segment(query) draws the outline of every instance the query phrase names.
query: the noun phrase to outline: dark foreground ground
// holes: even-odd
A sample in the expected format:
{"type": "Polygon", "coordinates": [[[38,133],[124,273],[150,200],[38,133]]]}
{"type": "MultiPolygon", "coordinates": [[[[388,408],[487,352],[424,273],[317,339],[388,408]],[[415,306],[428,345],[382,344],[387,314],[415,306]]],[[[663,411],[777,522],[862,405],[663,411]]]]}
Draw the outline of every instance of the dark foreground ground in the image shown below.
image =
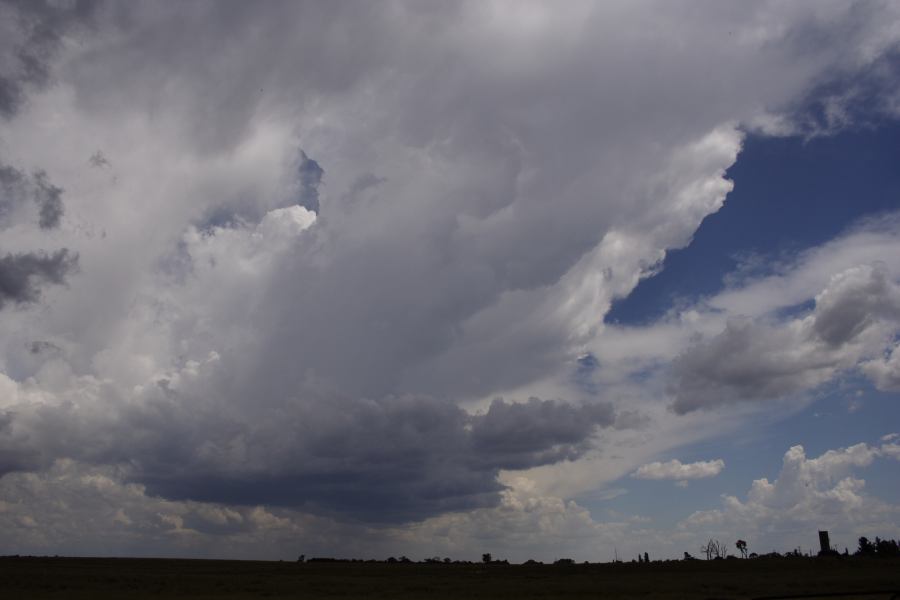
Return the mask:
{"type": "MultiPolygon", "coordinates": [[[[509,566],[503,565],[343,563],[314,563],[138,559],[33,558],[0,558],[0,598],[5,600],[32,599],[180,598],[205,599],[284,598],[408,598],[425,599],[516,598],[617,598],[678,599],[749,598],[780,595],[885,590],[900,592],[900,560],[870,559],[826,559],[804,558],[652,563],[648,565],[622,564],[509,566]]],[[[891,593],[878,596],[845,596],[849,598],[890,599],[891,593]]]]}

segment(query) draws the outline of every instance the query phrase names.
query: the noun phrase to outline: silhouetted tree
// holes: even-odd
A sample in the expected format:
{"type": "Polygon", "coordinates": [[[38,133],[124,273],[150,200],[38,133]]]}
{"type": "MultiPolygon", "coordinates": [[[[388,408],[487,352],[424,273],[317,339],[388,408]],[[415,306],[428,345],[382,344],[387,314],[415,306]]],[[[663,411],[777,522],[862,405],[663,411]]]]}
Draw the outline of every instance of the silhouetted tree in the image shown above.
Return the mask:
{"type": "Polygon", "coordinates": [[[484,553],[482,556],[482,562],[486,564],[492,562],[492,555],[489,553],[484,553]]]}
{"type": "Polygon", "coordinates": [[[710,539],[707,545],[701,547],[701,552],[706,553],[707,560],[724,558],[727,553],[727,545],[723,544],[717,540],[710,539]]]}
{"type": "Polygon", "coordinates": [[[900,546],[897,541],[885,539],[884,541],[876,536],[875,543],[875,551],[879,557],[895,557],[900,555],[900,546]]]}
{"type": "Polygon", "coordinates": [[[747,542],[739,539],[736,543],[736,547],[740,552],[743,558],[747,558],[747,542]]]}
{"type": "Polygon", "coordinates": [[[644,555],[644,563],[649,563],[649,556],[647,552],[645,552],[644,555]]]}
{"type": "Polygon", "coordinates": [[[863,536],[858,539],[858,548],[856,554],[862,556],[870,556],[875,554],[875,546],[869,541],[867,537],[863,536]]]}

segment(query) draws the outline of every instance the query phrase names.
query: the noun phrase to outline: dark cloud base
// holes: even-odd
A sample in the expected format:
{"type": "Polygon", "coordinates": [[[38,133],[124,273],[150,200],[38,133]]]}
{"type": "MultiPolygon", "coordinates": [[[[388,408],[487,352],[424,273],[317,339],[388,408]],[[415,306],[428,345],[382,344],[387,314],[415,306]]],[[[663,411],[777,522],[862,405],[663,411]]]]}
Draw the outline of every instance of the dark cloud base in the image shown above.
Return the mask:
{"type": "Polygon", "coordinates": [[[408,396],[369,400],[331,402],[328,407],[303,404],[288,419],[294,423],[294,436],[284,441],[289,447],[276,450],[264,440],[266,431],[251,432],[232,423],[230,440],[216,440],[216,447],[228,447],[237,439],[270,454],[256,464],[213,464],[202,454],[205,444],[186,444],[184,439],[169,446],[182,449],[169,457],[181,463],[159,462],[159,450],[153,465],[132,460],[131,478],[146,485],[149,492],[169,499],[220,502],[228,504],[281,506],[372,522],[407,522],[439,514],[496,505],[503,487],[496,478],[500,470],[529,468],[578,458],[591,448],[590,439],[597,428],[612,425],[615,411],[607,404],[576,407],[562,402],[534,399],[514,405],[496,399],[484,415],[469,415],[454,404],[434,399],[408,396]]]}
{"type": "Polygon", "coordinates": [[[387,523],[416,521],[439,514],[497,505],[503,487],[496,478],[502,469],[522,469],[576,459],[589,450],[596,429],[614,423],[614,411],[607,405],[575,406],[557,401],[533,399],[516,405],[496,399],[484,415],[470,415],[451,402],[425,397],[387,397],[380,400],[320,399],[261,410],[252,423],[236,416],[226,417],[221,407],[209,406],[206,412],[191,407],[195,402],[162,386],[158,398],[111,415],[67,405],[33,409],[21,407],[6,412],[0,431],[0,461],[4,472],[33,470],[64,457],[91,463],[120,465],[127,480],[145,485],[149,494],[172,500],[190,500],[239,505],[264,505],[294,508],[358,521],[387,523]]]}

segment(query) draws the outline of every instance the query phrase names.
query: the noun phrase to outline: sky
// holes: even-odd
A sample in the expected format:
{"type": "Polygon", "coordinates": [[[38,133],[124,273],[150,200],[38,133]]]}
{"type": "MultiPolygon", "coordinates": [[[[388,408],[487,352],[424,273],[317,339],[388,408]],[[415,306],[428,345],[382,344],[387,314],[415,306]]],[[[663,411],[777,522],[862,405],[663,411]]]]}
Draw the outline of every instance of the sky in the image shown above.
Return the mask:
{"type": "Polygon", "coordinates": [[[835,547],[854,549],[858,536],[900,537],[900,51],[900,4],[893,2],[536,2],[124,2],[1,0],[0,5],[0,553],[295,560],[298,555],[369,558],[397,556],[598,561],[648,552],[652,559],[698,555],[706,540],[747,541],[750,552],[816,548],[818,530],[828,529],[835,547]]]}

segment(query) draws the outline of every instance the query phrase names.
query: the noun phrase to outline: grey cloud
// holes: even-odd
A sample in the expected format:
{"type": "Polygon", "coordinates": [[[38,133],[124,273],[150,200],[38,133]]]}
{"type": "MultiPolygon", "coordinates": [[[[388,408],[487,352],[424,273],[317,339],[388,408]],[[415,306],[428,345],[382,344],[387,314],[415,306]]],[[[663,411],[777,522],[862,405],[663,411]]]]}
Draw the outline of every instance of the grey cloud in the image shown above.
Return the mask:
{"type": "Polygon", "coordinates": [[[355,195],[365,190],[376,186],[386,181],[384,177],[379,177],[372,173],[364,173],[355,179],[352,183],[350,189],[350,195],[355,195]]]}
{"type": "Polygon", "coordinates": [[[10,302],[18,304],[34,303],[39,299],[41,286],[45,284],[63,284],[67,275],[77,266],[78,256],[64,248],[51,254],[36,252],[8,254],[0,259],[0,309],[10,302]]]}
{"type": "Polygon", "coordinates": [[[88,163],[92,168],[107,168],[111,167],[111,163],[106,157],[101,150],[98,150],[88,158],[88,163]]]}
{"type": "Polygon", "coordinates": [[[287,423],[271,423],[255,431],[233,423],[219,430],[228,436],[212,443],[201,457],[193,447],[183,446],[189,457],[151,465],[132,460],[132,476],[154,493],[173,498],[251,505],[261,503],[378,522],[406,522],[446,512],[496,505],[502,487],[496,479],[500,469],[522,469],[576,458],[588,450],[593,432],[611,423],[612,411],[608,405],[576,408],[557,402],[533,399],[522,405],[495,401],[485,415],[469,416],[454,404],[429,398],[408,396],[358,401],[332,399],[327,405],[311,402],[294,405],[287,423]],[[259,454],[246,463],[218,464],[238,439],[259,454]]]}
{"type": "Polygon", "coordinates": [[[896,343],[891,348],[886,349],[883,356],[865,362],[861,365],[861,369],[869,378],[878,389],[886,391],[900,391],[900,343],[896,343]]]}
{"type": "Polygon", "coordinates": [[[9,166],[0,164],[0,225],[7,224],[12,218],[13,214],[24,201],[26,194],[25,188],[27,179],[25,175],[19,170],[9,166]]]}
{"type": "Polygon", "coordinates": [[[682,480],[708,478],[717,476],[724,468],[726,463],[721,459],[683,463],[676,458],[666,462],[657,461],[640,466],[631,476],[635,478],[657,480],[682,480]]]}
{"type": "Polygon", "coordinates": [[[531,398],[528,402],[511,404],[496,400],[492,403],[484,416],[476,419],[472,432],[475,449],[492,461],[497,461],[507,469],[518,469],[578,458],[587,450],[591,433],[598,427],[609,427],[616,419],[611,405],[603,404],[577,406],[531,398]]]}
{"type": "MultiPolygon", "coordinates": [[[[779,33],[785,20],[793,33],[817,21],[814,11],[783,14],[767,5],[656,5],[649,9],[660,28],[651,37],[632,35],[648,18],[645,5],[589,5],[583,15],[535,3],[535,19],[487,18],[483,3],[304,3],[189,3],[113,3],[101,16],[104,33],[67,53],[59,109],[87,131],[99,125],[111,141],[124,124],[151,138],[115,162],[139,181],[149,163],[172,185],[135,187],[126,207],[84,199],[84,212],[110,233],[105,252],[79,239],[97,265],[74,299],[28,337],[63,340],[77,373],[53,407],[16,406],[2,432],[5,464],[33,469],[63,455],[122,467],[132,480],[163,496],[252,504],[263,502],[370,520],[398,521],[496,503],[499,470],[537,466],[582,456],[595,429],[614,422],[610,408],[533,400],[519,406],[495,402],[483,416],[471,417],[449,399],[482,399],[552,377],[589,341],[614,285],[595,273],[615,271],[621,293],[668,248],[685,244],[703,217],[718,207],[728,188],[723,176],[740,146],[733,123],[785,106],[858,47],[835,40],[817,41],[831,58],[810,60],[779,33]],[[314,227],[272,239],[254,223],[285,225],[271,209],[292,201],[322,212],[314,227]],[[292,157],[298,144],[308,152],[292,172],[294,186],[257,185],[259,158],[292,157]],[[190,384],[196,359],[215,351],[222,361],[215,374],[190,384]],[[332,202],[327,192],[358,194],[364,182],[365,201],[332,202]],[[360,181],[359,173],[377,173],[378,185],[360,181]],[[294,133],[287,143],[268,130],[294,133]],[[183,373],[157,374],[187,363],[183,373]],[[612,238],[607,254],[594,252],[612,238]]],[[[715,387],[755,394],[753,355],[738,353],[744,365],[722,364],[722,351],[748,343],[768,350],[770,334],[738,327],[682,362],[684,393],[715,387]]],[[[634,412],[619,419],[620,427],[640,419],[634,412]]],[[[794,389],[787,373],[778,389],[794,389]]],[[[881,18],[866,23],[879,34],[881,18]]]]}
{"type": "Polygon", "coordinates": [[[59,346],[51,342],[42,340],[34,340],[28,346],[29,352],[35,355],[45,353],[57,352],[61,350],[59,346]]]}
{"type": "MultiPolygon", "coordinates": [[[[47,284],[59,284],[65,282],[65,277],[77,264],[78,256],[65,248],[49,254],[40,252],[8,253],[0,261],[0,309],[10,302],[21,304],[33,303],[39,299],[41,286],[47,284]]],[[[29,177],[16,168],[0,164],[0,229],[22,220],[20,213],[29,202],[33,201],[38,206],[38,222],[41,229],[50,229],[58,227],[64,211],[62,196],[63,190],[50,182],[45,172],[39,171],[29,177]]]]}
{"type": "Polygon", "coordinates": [[[821,294],[817,296],[813,329],[820,338],[832,346],[844,344],[852,340],[878,320],[900,321],[900,288],[890,280],[884,270],[877,265],[873,267],[864,267],[850,270],[835,277],[827,289],[821,294]]]}
{"type": "MultiPolygon", "coordinates": [[[[0,524],[5,534],[0,542],[0,553],[110,554],[150,556],[182,556],[189,551],[197,552],[198,542],[204,546],[203,555],[223,558],[223,547],[249,546],[243,555],[249,558],[295,558],[298,535],[308,539],[303,516],[294,521],[281,518],[261,508],[233,509],[226,507],[193,503],[177,503],[147,496],[138,487],[122,483],[115,468],[96,468],[70,461],[60,461],[40,475],[12,474],[0,479],[0,495],[5,503],[0,511],[0,524]],[[104,523],[105,527],[90,527],[92,534],[88,539],[84,526],[89,523],[104,523]]],[[[327,534],[327,522],[316,535],[327,534]]]]}
{"type": "Polygon", "coordinates": [[[196,1],[180,7],[161,5],[116,5],[104,15],[103,25],[129,34],[120,38],[103,41],[72,66],[68,76],[77,85],[83,102],[94,107],[117,108],[126,103],[147,111],[164,104],[169,114],[183,118],[187,134],[185,142],[201,152],[215,153],[234,145],[246,135],[257,110],[293,110],[354,88],[371,69],[380,67],[403,50],[403,39],[395,34],[396,18],[402,15],[415,20],[415,13],[446,13],[440,6],[385,6],[308,2],[273,2],[264,11],[246,3],[229,0],[214,6],[196,1]],[[215,94],[196,94],[201,87],[215,94]],[[110,89],[110,78],[121,83],[110,89]],[[164,87],[176,94],[159,94],[164,87]]]}
{"type": "Polygon", "coordinates": [[[672,407],[679,414],[732,402],[773,398],[805,388],[814,382],[817,362],[809,357],[796,357],[792,352],[797,340],[780,329],[754,323],[747,319],[730,319],[725,330],[710,340],[694,345],[672,362],[675,379],[671,391],[676,397],[672,407]]]}
{"type": "Polygon", "coordinates": [[[38,222],[41,229],[52,229],[58,227],[65,212],[64,205],[62,198],[63,189],[51,183],[45,171],[39,170],[30,176],[13,167],[0,164],[0,226],[7,225],[16,220],[17,213],[31,200],[38,206],[38,222]]]}
{"type": "Polygon", "coordinates": [[[43,0],[3,0],[0,4],[0,19],[5,23],[0,29],[0,51],[6,59],[0,63],[0,115],[10,119],[25,102],[29,90],[38,89],[47,84],[50,78],[51,62],[60,49],[63,36],[88,25],[97,5],[94,0],[75,0],[71,2],[55,2],[43,0]]]}
{"type": "Polygon", "coordinates": [[[375,401],[333,397],[299,400],[260,412],[252,423],[215,403],[188,412],[172,389],[159,389],[154,399],[98,420],[96,413],[67,406],[36,410],[19,407],[6,431],[0,431],[0,453],[7,471],[33,469],[61,455],[99,464],[121,464],[128,479],[145,485],[149,493],[171,499],[246,505],[267,504],[373,522],[408,522],[447,512],[496,505],[503,487],[496,478],[500,470],[528,468],[577,458],[589,449],[593,432],[612,423],[614,416],[611,407],[604,405],[575,407],[560,402],[532,399],[522,405],[495,401],[485,415],[468,415],[453,403],[425,397],[388,397],[375,401]],[[95,435],[109,417],[120,423],[119,434],[95,435]]]}
{"type": "Polygon", "coordinates": [[[859,366],[877,380],[885,371],[878,361],[858,362],[874,351],[881,351],[884,343],[883,333],[896,330],[900,315],[900,289],[878,264],[853,267],[833,276],[825,289],[815,297],[815,308],[808,315],[778,323],[763,319],[731,318],[721,333],[707,340],[699,341],[672,362],[674,380],[669,391],[676,397],[672,407],[679,414],[738,401],[773,399],[813,388],[829,380],[839,372],[859,366]]]}
{"type": "MultiPolygon", "coordinates": [[[[549,11],[535,36],[483,18],[476,3],[455,5],[409,3],[349,8],[339,3],[272,3],[265,12],[239,2],[174,9],[163,4],[119,9],[108,26],[120,29],[67,63],[67,76],[83,109],[105,115],[164,113],[186,133],[178,138],[180,150],[204,155],[229,152],[271,114],[297,124],[301,145],[309,153],[299,174],[300,204],[317,208],[323,167],[331,190],[352,190],[358,173],[373,172],[387,180],[368,192],[374,200],[341,210],[329,206],[317,228],[279,261],[278,276],[259,284],[259,319],[246,326],[255,333],[245,393],[288,394],[299,371],[309,369],[353,394],[379,395],[408,392],[489,397],[541,377],[558,364],[572,338],[566,324],[540,312],[558,304],[555,285],[614,228],[653,232],[652,251],[684,243],[702,216],[678,217],[671,198],[684,167],[671,161],[717,126],[790,101],[820,71],[805,62],[783,70],[779,64],[794,59],[794,41],[777,37],[766,41],[766,52],[748,52],[725,33],[741,23],[780,22],[780,15],[737,6],[705,12],[702,29],[675,8],[653,9],[667,32],[647,45],[635,43],[599,5],[575,20],[565,12],[549,11]],[[573,30],[581,31],[563,48],[556,42],[573,30]],[[315,320],[297,319],[298,309],[315,313],[315,320]],[[651,173],[665,173],[658,181],[647,181],[651,173]],[[690,37],[691,45],[668,43],[690,37]]],[[[229,224],[244,213],[240,201],[204,214],[204,225],[229,224]]],[[[792,15],[792,36],[817,21],[810,15],[792,15]]],[[[702,170],[713,177],[729,160],[725,151],[702,170]]]]}
{"type": "MultiPolygon", "coordinates": [[[[196,228],[206,234],[213,234],[216,228],[235,228],[245,225],[259,222],[263,215],[261,208],[253,200],[246,198],[238,198],[232,202],[211,206],[195,223],[196,228]]],[[[179,249],[173,249],[174,254],[182,251],[179,249]]]]}
{"type": "Polygon", "coordinates": [[[49,182],[45,172],[41,171],[34,175],[35,191],[35,199],[39,206],[39,224],[42,229],[51,229],[59,226],[62,217],[64,212],[64,206],[61,198],[63,190],[49,182]]]}
{"type": "Polygon", "coordinates": [[[225,201],[217,202],[208,207],[195,223],[195,227],[207,234],[213,235],[216,228],[238,228],[258,224],[270,209],[287,205],[298,205],[318,214],[320,209],[319,203],[320,189],[325,172],[319,164],[300,149],[297,165],[292,176],[294,180],[291,185],[292,191],[289,198],[284,201],[277,201],[268,206],[257,198],[242,193],[225,201]]]}

